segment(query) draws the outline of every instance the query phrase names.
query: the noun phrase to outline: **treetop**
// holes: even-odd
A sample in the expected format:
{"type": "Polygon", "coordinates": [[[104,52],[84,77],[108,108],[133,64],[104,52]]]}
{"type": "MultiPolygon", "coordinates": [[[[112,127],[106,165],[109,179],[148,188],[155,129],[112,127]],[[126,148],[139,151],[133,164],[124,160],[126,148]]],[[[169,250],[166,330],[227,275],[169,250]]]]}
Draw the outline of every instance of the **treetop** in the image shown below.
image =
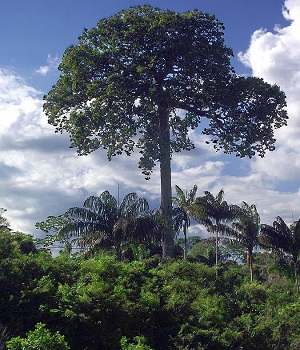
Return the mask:
{"type": "Polygon", "coordinates": [[[150,174],[156,163],[161,161],[161,151],[164,135],[161,128],[163,118],[167,117],[167,124],[170,129],[170,154],[184,150],[192,150],[194,146],[188,135],[189,130],[196,128],[204,117],[209,119],[209,126],[202,132],[212,136],[211,140],[217,150],[222,149],[227,153],[236,152],[238,156],[252,156],[256,153],[263,156],[266,150],[274,150],[273,127],[279,127],[286,124],[285,97],[277,86],[271,86],[260,79],[239,77],[234,72],[229,60],[233,55],[232,50],[224,45],[224,25],[212,15],[196,10],[183,13],[177,13],[169,10],[165,11],[147,5],[135,6],[99,21],[96,27],[84,30],[77,45],[70,46],[65,52],[60,66],[61,76],[45,98],[44,109],[48,117],[49,123],[55,126],[58,132],[67,131],[70,135],[71,147],[77,148],[78,155],[85,155],[99,148],[105,148],[109,159],[118,154],[125,153],[129,156],[137,146],[141,154],[140,166],[145,174],[150,174]]]}

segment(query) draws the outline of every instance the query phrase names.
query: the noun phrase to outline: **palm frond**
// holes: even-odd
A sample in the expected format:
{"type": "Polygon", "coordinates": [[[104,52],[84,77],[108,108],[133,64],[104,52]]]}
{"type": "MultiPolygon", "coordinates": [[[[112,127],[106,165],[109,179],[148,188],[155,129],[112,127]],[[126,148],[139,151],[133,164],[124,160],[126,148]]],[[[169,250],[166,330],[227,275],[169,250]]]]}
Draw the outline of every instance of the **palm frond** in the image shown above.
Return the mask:
{"type": "Polygon", "coordinates": [[[155,219],[152,215],[145,215],[134,218],[122,218],[118,219],[113,228],[113,236],[114,240],[119,242],[124,241],[134,243],[158,243],[161,239],[161,232],[157,223],[155,219]]]}
{"type": "Polygon", "coordinates": [[[75,236],[85,236],[90,232],[94,232],[98,231],[100,232],[109,233],[111,229],[101,222],[97,221],[89,221],[75,220],[71,220],[59,230],[58,235],[60,238],[64,238],[67,239],[75,236]]]}
{"type": "Polygon", "coordinates": [[[71,220],[77,220],[88,221],[97,220],[100,216],[101,218],[101,214],[99,215],[93,211],[90,210],[85,208],[75,207],[67,210],[63,216],[68,219],[71,220]]]}
{"type": "Polygon", "coordinates": [[[299,249],[300,245],[300,220],[296,221],[291,227],[291,229],[293,233],[294,242],[295,246],[299,249]]]}
{"type": "Polygon", "coordinates": [[[119,206],[119,212],[118,217],[121,218],[136,217],[143,212],[145,212],[149,210],[149,206],[148,202],[145,198],[141,197],[140,197],[134,192],[133,192],[126,195],[121,202],[119,206]]]}
{"type": "Polygon", "coordinates": [[[173,197],[173,203],[178,206],[184,206],[186,203],[186,198],[184,193],[181,188],[177,185],[175,185],[175,189],[176,191],[177,197],[173,197]]]}
{"type": "Polygon", "coordinates": [[[100,195],[100,197],[93,196],[89,196],[84,202],[82,207],[93,212],[96,214],[101,214],[102,210],[103,212],[104,203],[100,195]]]}
{"type": "Polygon", "coordinates": [[[173,208],[173,225],[174,229],[177,233],[182,229],[185,224],[186,226],[186,228],[190,227],[190,219],[188,211],[186,211],[182,208],[178,207],[174,207],[176,208],[173,208]]]}
{"type": "Polygon", "coordinates": [[[273,221],[273,226],[267,225],[261,225],[261,230],[260,241],[263,246],[267,248],[276,249],[281,249],[287,253],[291,253],[294,251],[295,245],[293,234],[293,232],[286,224],[282,218],[278,216],[274,222],[273,221]]]}
{"type": "Polygon", "coordinates": [[[194,185],[192,189],[190,191],[187,196],[187,202],[189,205],[194,202],[196,196],[197,188],[198,190],[197,185],[194,185]]]}
{"type": "Polygon", "coordinates": [[[224,191],[225,190],[221,189],[218,194],[217,194],[215,198],[216,202],[220,204],[224,202],[223,200],[224,198],[224,191]]]}

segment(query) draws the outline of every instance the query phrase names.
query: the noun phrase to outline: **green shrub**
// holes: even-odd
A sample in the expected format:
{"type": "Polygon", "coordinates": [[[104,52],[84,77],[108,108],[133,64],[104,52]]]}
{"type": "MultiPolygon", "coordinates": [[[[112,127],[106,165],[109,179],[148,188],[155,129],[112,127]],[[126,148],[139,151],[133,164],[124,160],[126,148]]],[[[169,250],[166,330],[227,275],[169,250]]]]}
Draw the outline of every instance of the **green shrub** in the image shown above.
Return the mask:
{"type": "Polygon", "coordinates": [[[152,350],[154,349],[147,345],[146,344],[146,340],[144,336],[138,336],[134,337],[134,343],[128,343],[128,341],[126,337],[125,336],[123,337],[122,338],[120,342],[122,350],[152,350]]]}
{"type": "Polygon", "coordinates": [[[46,328],[45,329],[45,324],[37,323],[34,331],[29,331],[26,338],[17,337],[10,339],[6,344],[8,350],[69,350],[70,348],[62,335],[57,332],[53,334],[46,328]]]}

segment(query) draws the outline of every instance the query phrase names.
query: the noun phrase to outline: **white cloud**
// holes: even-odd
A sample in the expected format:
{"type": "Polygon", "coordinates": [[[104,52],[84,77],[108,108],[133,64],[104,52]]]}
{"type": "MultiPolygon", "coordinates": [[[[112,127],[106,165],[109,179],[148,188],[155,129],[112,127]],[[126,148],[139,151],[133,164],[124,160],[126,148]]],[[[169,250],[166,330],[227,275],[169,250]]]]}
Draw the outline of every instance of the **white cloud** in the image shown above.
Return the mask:
{"type": "Polygon", "coordinates": [[[51,71],[57,68],[60,62],[60,58],[58,56],[52,57],[49,53],[47,59],[47,64],[39,67],[35,72],[38,74],[42,75],[46,75],[51,71]]]}
{"type": "Polygon", "coordinates": [[[267,32],[266,30],[260,29],[253,33],[248,50],[244,53],[240,53],[239,56],[242,62],[252,69],[254,76],[258,76],[263,78],[270,83],[279,85],[286,94],[287,98],[287,109],[289,117],[288,126],[276,130],[277,150],[266,155],[265,159],[258,159],[253,164],[253,171],[260,173],[264,176],[282,181],[284,180],[299,179],[300,167],[300,140],[299,136],[300,132],[300,38],[300,2],[297,0],[286,0],[283,10],[283,14],[287,21],[287,26],[281,28],[276,25],[273,32],[267,32]]]}
{"type": "Polygon", "coordinates": [[[54,134],[54,128],[47,124],[47,119],[42,110],[42,103],[41,94],[12,72],[0,69],[0,181],[1,197],[0,206],[7,209],[6,216],[11,220],[12,229],[35,233],[34,224],[50,215],[57,215],[62,213],[69,207],[82,204],[87,195],[96,195],[107,189],[116,195],[117,191],[117,184],[123,174],[131,180],[123,181],[122,188],[121,196],[127,194],[126,184],[137,187],[144,179],[135,172],[137,164],[123,160],[108,162],[105,153],[100,151],[85,157],[78,157],[75,150],[69,148],[68,135],[54,134]],[[124,165],[124,171],[119,170],[124,165]]]}
{"type": "Polygon", "coordinates": [[[41,66],[36,70],[36,74],[37,73],[41,75],[47,75],[47,74],[50,70],[50,66],[41,66]]]}

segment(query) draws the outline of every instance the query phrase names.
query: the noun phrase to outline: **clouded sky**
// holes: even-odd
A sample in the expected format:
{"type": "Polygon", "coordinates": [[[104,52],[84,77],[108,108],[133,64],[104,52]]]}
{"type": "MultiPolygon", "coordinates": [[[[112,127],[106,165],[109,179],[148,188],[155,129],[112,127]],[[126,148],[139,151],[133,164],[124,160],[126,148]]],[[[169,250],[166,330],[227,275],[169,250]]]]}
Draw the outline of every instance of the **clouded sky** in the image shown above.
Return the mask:
{"type": "MultiPolygon", "coordinates": [[[[145,4],[141,1],[115,0],[110,2],[93,0],[12,1],[0,0],[0,36],[1,40],[0,73],[0,207],[7,209],[6,217],[10,220],[12,229],[36,235],[41,235],[35,228],[35,223],[46,219],[48,215],[59,215],[72,206],[80,206],[89,195],[98,195],[106,189],[116,196],[119,183],[121,197],[134,190],[151,201],[153,209],[159,206],[160,181],[158,171],[154,173],[150,181],[146,181],[137,166],[138,156],[121,156],[109,162],[102,150],[85,157],[78,157],[74,149],[69,149],[68,135],[55,134],[42,111],[43,97],[57,80],[59,75],[57,68],[64,51],[69,45],[77,43],[77,38],[85,28],[93,28],[101,18],[109,16],[131,5],[145,4]]],[[[196,145],[195,150],[177,155],[173,158],[173,186],[177,185],[187,191],[197,184],[199,197],[207,190],[215,194],[223,187],[225,194],[225,199],[232,204],[239,204],[243,201],[256,205],[263,223],[271,224],[278,214],[289,223],[300,218],[300,35],[300,0],[188,0],[184,1],[164,0],[148,0],[146,4],[182,12],[196,8],[213,14],[224,23],[226,44],[233,49],[235,56],[232,62],[238,74],[259,76],[280,86],[287,96],[289,120],[288,126],[276,131],[277,149],[267,154],[265,158],[239,159],[234,156],[217,153],[203,142],[203,137],[199,136],[200,130],[192,135],[196,145]]]]}

